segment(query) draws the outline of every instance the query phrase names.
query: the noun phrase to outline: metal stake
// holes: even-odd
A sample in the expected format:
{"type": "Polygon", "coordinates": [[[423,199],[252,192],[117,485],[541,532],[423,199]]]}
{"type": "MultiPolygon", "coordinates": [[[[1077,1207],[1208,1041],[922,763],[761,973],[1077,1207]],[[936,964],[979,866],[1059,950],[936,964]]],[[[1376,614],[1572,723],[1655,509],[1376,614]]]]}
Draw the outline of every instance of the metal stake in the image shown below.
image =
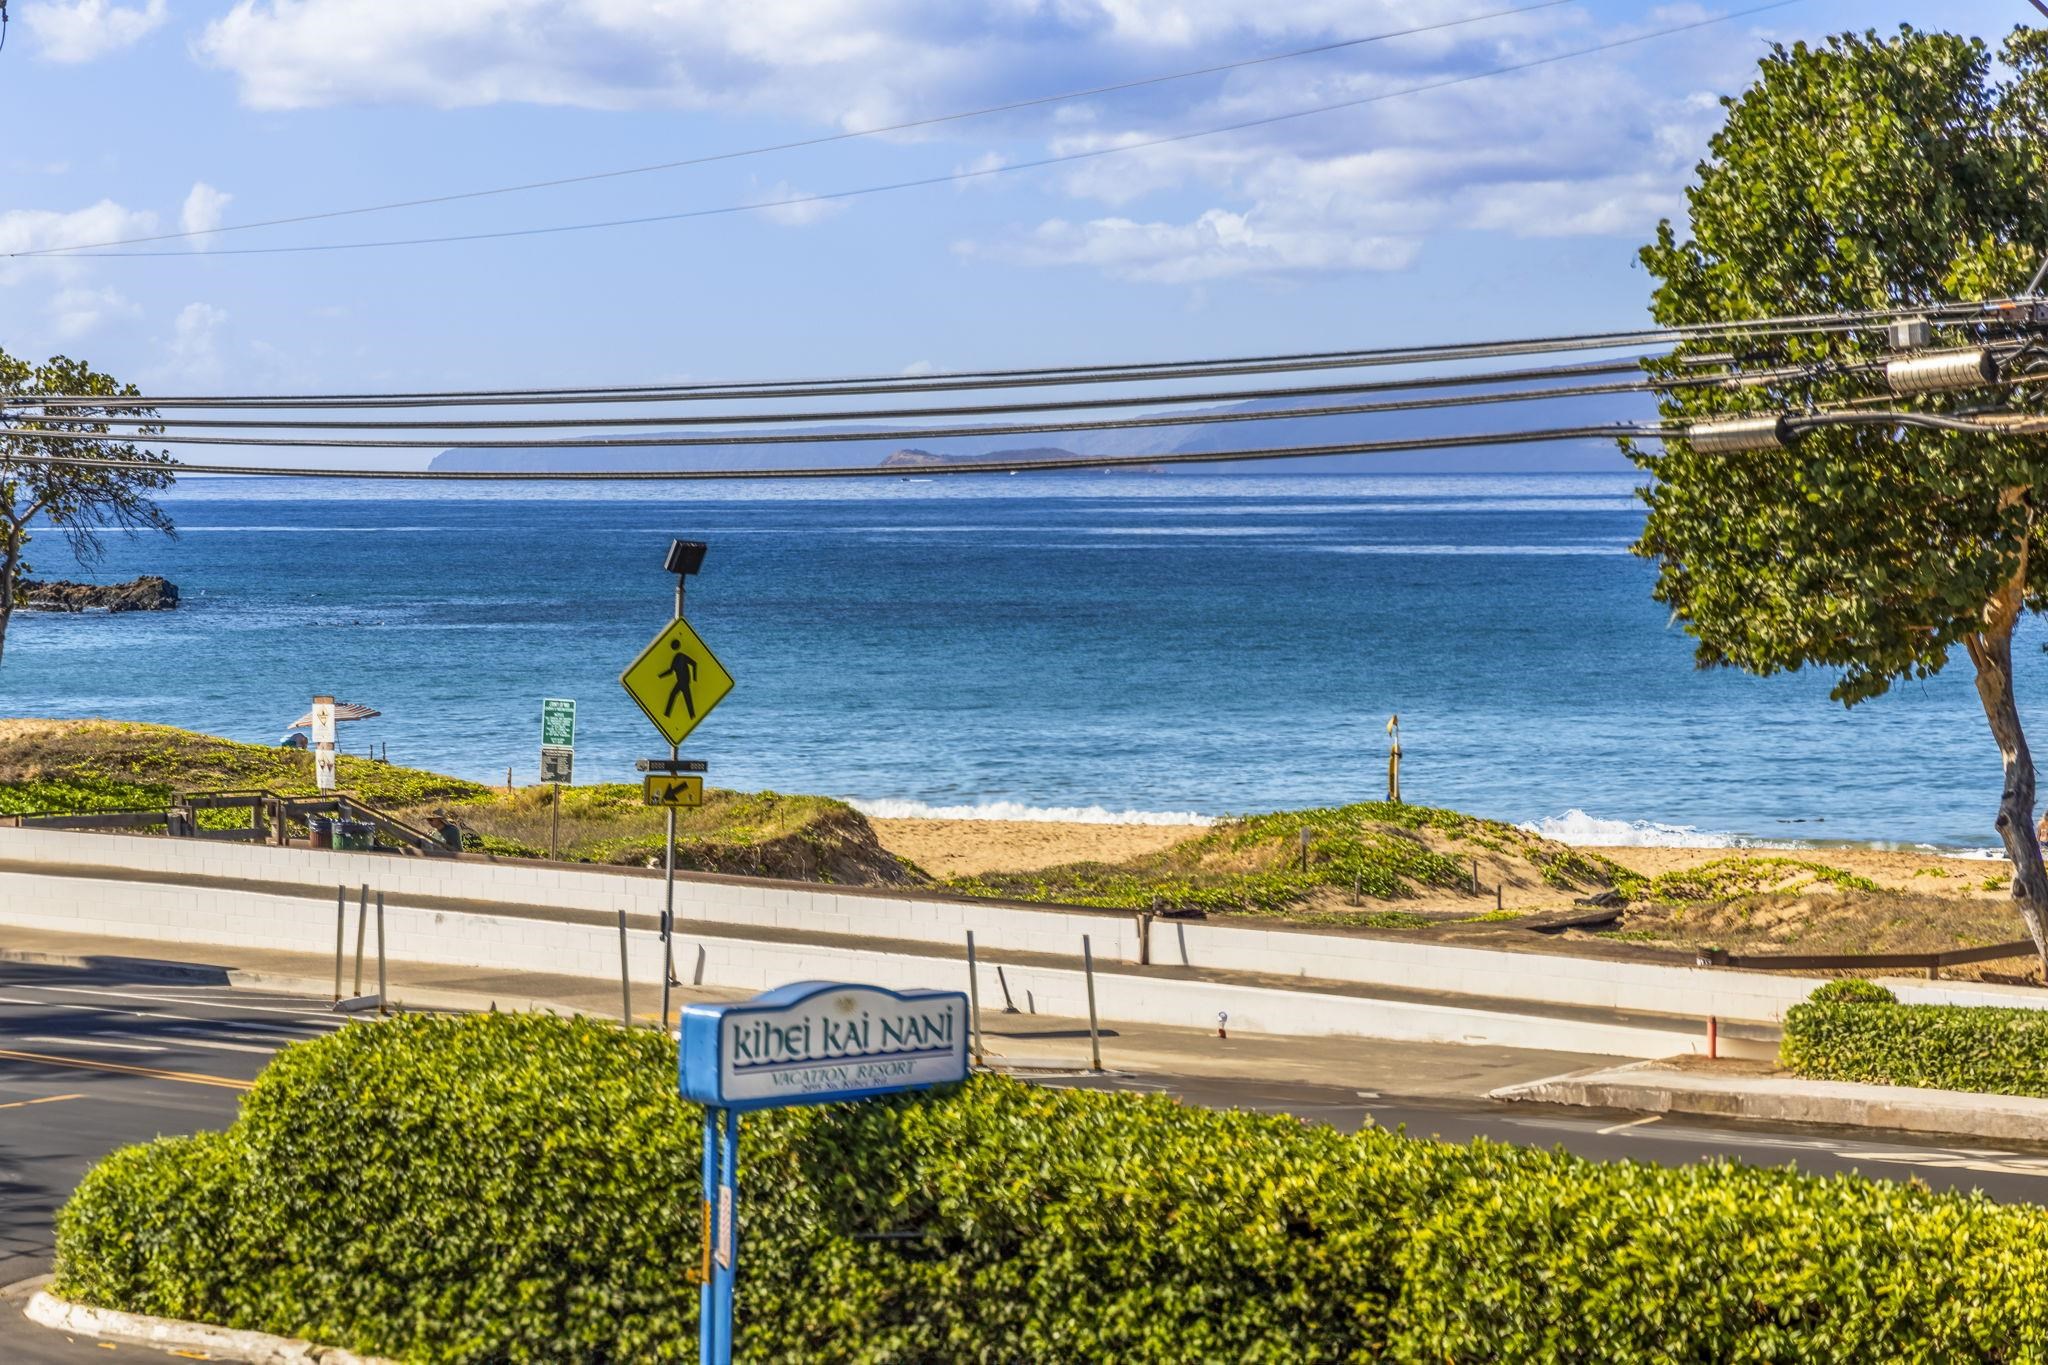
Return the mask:
{"type": "Polygon", "coordinates": [[[363,965],[369,889],[366,884],[362,884],[359,902],[358,929],[356,938],[354,973],[352,996],[362,996],[363,965]]]}
{"type": "Polygon", "coordinates": [[[983,1062],[983,1047],[979,1007],[978,978],[974,933],[970,930],[965,932],[969,982],[972,1052],[973,1063],[980,1066],[983,1062]]]}
{"type": "Polygon", "coordinates": [[[1084,972],[1089,1016],[1089,1032],[1091,1048],[1091,1070],[1098,1072],[1103,1070],[1100,1053],[1099,1032],[1090,939],[1088,935],[1083,935],[1084,972]]]}
{"type": "Polygon", "coordinates": [[[552,861],[558,858],[559,836],[560,783],[552,783],[551,824],[549,857],[552,861]]]}
{"type": "Polygon", "coordinates": [[[622,906],[618,911],[618,922],[621,969],[622,1011],[622,1022],[629,1028],[632,1023],[631,1000],[628,961],[626,912],[622,906]]]}
{"type": "Polygon", "coordinates": [[[386,945],[385,941],[384,894],[379,890],[376,901],[378,993],[378,1010],[380,1015],[386,1014],[388,1006],[386,945]]]}
{"type": "Polygon", "coordinates": [[[336,951],[334,997],[337,1003],[343,998],[341,992],[345,954],[345,904],[346,896],[345,885],[338,885],[337,892],[336,951]]]}

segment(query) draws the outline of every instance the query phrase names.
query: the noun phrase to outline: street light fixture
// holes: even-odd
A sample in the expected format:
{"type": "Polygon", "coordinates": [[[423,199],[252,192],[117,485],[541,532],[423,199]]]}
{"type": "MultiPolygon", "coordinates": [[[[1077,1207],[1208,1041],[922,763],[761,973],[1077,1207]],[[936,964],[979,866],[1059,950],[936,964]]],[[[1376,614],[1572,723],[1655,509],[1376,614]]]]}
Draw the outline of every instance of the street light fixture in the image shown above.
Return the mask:
{"type": "Polygon", "coordinates": [[[664,568],[669,572],[682,576],[694,575],[700,571],[708,546],[705,542],[676,539],[669,546],[664,568]]]}

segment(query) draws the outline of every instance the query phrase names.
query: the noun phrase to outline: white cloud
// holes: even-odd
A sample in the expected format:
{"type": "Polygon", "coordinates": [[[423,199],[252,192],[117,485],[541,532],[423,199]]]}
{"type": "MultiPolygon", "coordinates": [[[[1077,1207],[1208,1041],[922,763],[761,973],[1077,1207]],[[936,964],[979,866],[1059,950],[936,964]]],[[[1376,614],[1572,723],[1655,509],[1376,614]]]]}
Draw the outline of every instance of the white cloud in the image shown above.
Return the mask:
{"type": "MultiPolygon", "coordinates": [[[[1047,175],[978,177],[969,186],[1022,187],[1090,202],[1096,212],[1033,213],[1042,226],[959,245],[972,257],[1094,268],[1125,278],[1171,283],[1403,267],[1432,235],[1474,228],[1522,235],[1643,235],[1672,211],[1718,113],[1712,97],[1745,82],[1761,45],[1739,22],[1548,65],[1525,65],[1604,41],[1702,17],[1692,0],[1679,1],[1606,24],[1576,5],[1504,17],[1216,75],[918,131],[903,140],[975,139],[961,173],[1270,119],[1312,106],[1361,102],[1350,108],[1084,160],[1047,175]]],[[[201,56],[236,77],[245,103],[274,110],[371,101],[461,106],[516,102],[600,108],[713,108],[854,128],[1098,85],[1491,11],[1499,0],[1079,0],[889,0],[434,0],[238,0],[198,40],[201,56]]],[[[802,226],[840,206],[813,202],[762,210],[773,221],[802,226]]],[[[797,197],[782,184],[749,202],[797,197]]]]}
{"type": "Polygon", "coordinates": [[[82,258],[61,256],[3,259],[11,254],[147,234],[155,231],[157,220],[152,212],[130,210],[110,200],[103,200],[93,206],[69,212],[22,209],[0,211],[0,285],[12,284],[37,272],[72,277],[86,268],[82,258]]]}
{"type": "MultiPolygon", "coordinates": [[[[1361,235],[1308,222],[1261,224],[1245,215],[1212,208],[1190,223],[1138,222],[1125,218],[1103,218],[1079,225],[1056,219],[1043,224],[1025,240],[997,249],[994,255],[1028,264],[1087,265],[1119,278],[1166,284],[1189,284],[1245,275],[1272,277],[1315,272],[1401,269],[1413,260],[1419,243],[1413,238],[1361,235]]],[[[981,250],[967,243],[967,255],[981,250]]]]}
{"type": "Polygon", "coordinates": [[[23,5],[19,17],[28,34],[35,38],[41,56],[47,60],[66,63],[85,62],[134,44],[168,20],[168,0],[147,0],[142,8],[118,6],[107,0],[43,0],[23,5]]]}
{"type": "Polygon", "coordinates": [[[144,387],[148,389],[178,385],[214,384],[225,376],[225,365],[220,352],[219,335],[229,316],[222,308],[203,302],[193,302],[183,306],[174,321],[172,335],[164,345],[161,362],[144,372],[144,387]]]}
{"type": "Polygon", "coordinates": [[[808,193],[784,181],[757,191],[747,197],[746,202],[761,206],[760,216],[783,226],[806,226],[838,213],[846,207],[846,200],[824,200],[808,197],[808,193]]]}
{"type": "MultiPolygon", "coordinates": [[[[181,211],[181,230],[187,233],[209,233],[220,226],[224,209],[234,196],[218,190],[201,180],[194,183],[183,204],[181,211]]],[[[208,239],[202,237],[193,240],[191,244],[195,250],[207,250],[208,239]]]]}
{"type": "Polygon", "coordinates": [[[53,336],[60,344],[74,341],[97,329],[101,324],[115,318],[140,316],[140,307],[113,288],[66,287],[55,294],[45,306],[53,336]]]}

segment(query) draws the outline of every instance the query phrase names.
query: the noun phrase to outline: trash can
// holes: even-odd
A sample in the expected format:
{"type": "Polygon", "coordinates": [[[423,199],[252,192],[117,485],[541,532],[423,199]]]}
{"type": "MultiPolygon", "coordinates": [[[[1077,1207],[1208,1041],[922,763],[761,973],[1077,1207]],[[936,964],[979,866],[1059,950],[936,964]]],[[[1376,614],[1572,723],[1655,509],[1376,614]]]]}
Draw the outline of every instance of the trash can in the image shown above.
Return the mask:
{"type": "Polygon", "coordinates": [[[336,822],[332,816],[309,816],[307,822],[311,846],[315,848],[335,848],[334,834],[336,822]]]}
{"type": "Polygon", "coordinates": [[[373,848],[374,836],[374,825],[370,822],[343,820],[336,825],[336,847],[346,850],[365,851],[373,848]]]}

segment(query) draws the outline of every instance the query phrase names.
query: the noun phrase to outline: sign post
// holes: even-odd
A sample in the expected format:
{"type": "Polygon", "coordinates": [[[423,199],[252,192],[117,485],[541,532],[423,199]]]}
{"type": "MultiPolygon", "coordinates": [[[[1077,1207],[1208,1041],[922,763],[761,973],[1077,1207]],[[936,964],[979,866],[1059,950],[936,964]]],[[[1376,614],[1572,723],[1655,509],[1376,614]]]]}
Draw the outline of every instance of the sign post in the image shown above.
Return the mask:
{"type": "Polygon", "coordinates": [[[750,1110],[839,1102],[963,1081],[967,1075],[968,1001],[962,992],[892,990],[848,983],[799,981],[736,1004],[694,1004],[683,1007],[678,1036],[679,1089],[683,1098],[704,1105],[701,1172],[704,1222],[699,1336],[701,1365],[730,1365],[734,1342],[733,1308],[739,1246],[737,1167],[740,1113],[750,1110]]]}
{"type": "Polygon", "coordinates": [[[336,713],[334,697],[327,695],[313,697],[311,712],[311,729],[315,761],[316,787],[323,791],[334,790],[337,784],[336,739],[336,713]]]}
{"type": "Polygon", "coordinates": [[[551,785],[551,814],[550,859],[558,856],[560,785],[573,783],[573,765],[575,714],[574,699],[543,699],[541,713],[540,771],[542,781],[551,785]]]}
{"type": "MultiPolygon", "coordinates": [[[[668,760],[641,761],[641,768],[673,773],[688,771],[679,756],[679,744],[732,689],[733,679],[684,618],[686,578],[698,572],[708,547],[702,542],[673,540],[663,567],[676,575],[673,620],[620,675],[621,684],[671,746],[668,760]]],[[[658,789],[653,777],[643,785],[643,801],[667,808],[664,859],[664,905],[660,933],[664,956],[661,1025],[665,1033],[670,1025],[670,990],[676,983],[673,960],[676,809],[701,805],[702,778],[694,784],[695,799],[682,799],[693,790],[688,783],[667,782],[658,789]]],[[[621,911],[622,949],[625,922],[621,911]]]]}

